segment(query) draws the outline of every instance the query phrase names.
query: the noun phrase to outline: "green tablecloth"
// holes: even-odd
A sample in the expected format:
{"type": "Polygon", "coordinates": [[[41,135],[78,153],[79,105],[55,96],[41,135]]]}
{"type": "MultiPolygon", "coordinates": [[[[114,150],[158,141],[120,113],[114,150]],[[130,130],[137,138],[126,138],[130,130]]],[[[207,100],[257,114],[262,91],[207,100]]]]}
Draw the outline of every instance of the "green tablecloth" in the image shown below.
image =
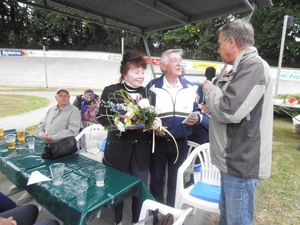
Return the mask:
{"type": "MultiPolygon", "coordinates": [[[[10,180],[20,188],[25,189],[45,208],[66,224],[79,225],[83,225],[87,223],[91,213],[93,213],[102,206],[107,205],[112,207],[117,203],[122,201],[126,198],[132,196],[138,196],[142,201],[146,199],[154,199],[148,191],[144,184],[136,178],[128,174],[122,172],[93,160],[85,157],[79,154],[75,154],[55,160],[42,159],[40,156],[45,145],[44,140],[37,139],[36,149],[34,151],[24,148],[27,146],[14,150],[9,150],[6,152],[0,152],[0,171],[10,180]],[[58,162],[63,162],[66,166],[64,174],[64,183],[59,186],[54,186],[52,181],[38,183],[27,186],[28,180],[32,172],[37,170],[47,177],[51,177],[49,169],[49,165],[58,162]],[[78,206],[76,202],[75,188],[79,182],[87,182],[89,186],[88,188],[86,204],[82,206],[78,206]],[[104,187],[97,187],[95,184],[95,177],[93,172],[101,167],[106,170],[104,187]]],[[[5,148],[5,143],[0,143],[0,150],[5,148]]]]}

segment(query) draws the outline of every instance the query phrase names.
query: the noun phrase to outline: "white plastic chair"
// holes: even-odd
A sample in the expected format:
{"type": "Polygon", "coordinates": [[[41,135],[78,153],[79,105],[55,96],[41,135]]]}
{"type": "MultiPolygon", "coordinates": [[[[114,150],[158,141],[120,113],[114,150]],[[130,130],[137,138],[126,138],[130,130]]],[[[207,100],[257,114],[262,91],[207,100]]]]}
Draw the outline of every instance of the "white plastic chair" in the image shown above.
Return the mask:
{"type": "Polygon", "coordinates": [[[197,147],[199,146],[199,144],[195,142],[191,141],[188,141],[188,155],[187,153],[188,157],[192,151],[197,147]]]}
{"type": "MultiPolygon", "coordinates": [[[[201,180],[201,164],[199,163],[191,165],[186,171],[186,178],[189,179],[190,179],[191,175],[192,173],[193,175],[194,182],[197,182],[201,180]]],[[[197,143],[192,141],[188,141],[188,152],[187,157],[189,156],[194,149],[200,145],[200,144],[197,143]]]]}
{"type": "Polygon", "coordinates": [[[103,140],[107,135],[107,132],[102,125],[98,124],[95,124],[88,126],[81,131],[75,138],[78,144],[83,137],[84,137],[85,142],[83,146],[84,146],[84,148],[80,150],[79,154],[81,154],[85,156],[94,160],[102,162],[103,156],[103,152],[100,152],[100,147],[103,140]]]}
{"type": "Polygon", "coordinates": [[[139,222],[136,224],[141,225],[145,225],[147,221],[151,220],[151,216],[150,218],[149,215],[150,210],[153,211],[157,209],[159,209],[159,213],[160,212],[165,215],[168,213],[169,213],[173,214],[174,218],[174,222],[173,225],[182,225],[185,220],[187,216],[192,210],[192,208],[191,207],[187,209],[177,209],[163,204],[152,200],[146,199],[143,203],[139,218],[139,222]]]}
{"type": "MultiPolygon", "coordinates": [[[[220,173],[218,168],[214,166],[211,162],[210,153],[210,147],[209,143],[208,143],[197,146],[191,153],[180,167],[177,174],[176,196],[175,201],[175,208],[181,209],[184,204],[186,204],[202,210],[217,213],[219,213],[218,201],[220,188],[220,173]],[[186,170],[192,167],[193,168],[197,158],[199,158],[201,166],[201,181],[197,182],[186,188],[185,189],[184,182],[184,174],[186,170]],[[199,185],[204,186],[208,186],[208,189],[205,189],[204,194],[205,195],[207,192],[207,197],[203,195],[201,191],[201,198],[195,197],[190,194],[192,190],[197,192],[200,189],[196,189],[199,185]],[[211,199],[211,196],[209,196],[209,191],[214,193],[217,199],[211,199]],[[212,202],[216,200],[218,202],[212,202]],[[193,188],[196,186],[195,190],[193,188]]],[[[193,213],[195,215],[195,209],[193,213]]]]}

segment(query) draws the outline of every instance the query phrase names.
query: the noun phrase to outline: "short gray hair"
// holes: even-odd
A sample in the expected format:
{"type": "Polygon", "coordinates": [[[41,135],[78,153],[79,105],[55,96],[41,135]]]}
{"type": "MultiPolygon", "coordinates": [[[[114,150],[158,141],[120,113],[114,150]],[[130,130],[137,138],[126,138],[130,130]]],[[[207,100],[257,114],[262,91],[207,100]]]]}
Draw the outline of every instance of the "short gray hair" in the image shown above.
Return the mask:
{"type": "Polygon", "coordinates": [[[254,31],[253,27],[249,22],[244,19],[238,19],[227,23],[220,28],[219,27],[219,32],[222,32],[225,40],[226,40],[231,37],[233,37],[237,43],[238,47],[245,47],[252,46],[255,44],[254,35],[254,31]]]}
{"type": "Polygon", "coordinates": [[[164,51],[161,56],[160,61],[161,63],[166,64],[169,62],[168,55],[172,53],[176,53],[180,55],[181,56],[182,56],[184,52],[183,51],[182,49],[169,49],[165,51],[164,51]]]}

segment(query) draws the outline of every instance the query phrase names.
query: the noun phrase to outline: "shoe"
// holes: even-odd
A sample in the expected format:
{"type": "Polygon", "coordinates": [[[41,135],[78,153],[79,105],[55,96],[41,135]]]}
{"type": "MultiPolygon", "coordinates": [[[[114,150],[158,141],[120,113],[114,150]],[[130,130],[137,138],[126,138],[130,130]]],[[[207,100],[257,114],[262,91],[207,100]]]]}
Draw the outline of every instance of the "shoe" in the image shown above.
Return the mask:
{"type": "Polygon", "coordinates": [[[13,185],[11,186],[10,186],[9,190],[9,194],[12,194],[17,192],[21,190],[21,188],[20,190],[17,186],[13,185]]]}
{"type": "Polygon", "coordinates": [[[24,204],[32,200],[33,198],[28,194],[30,193],[26,192],[17,200],[17,204],[24,204]]]}
{"type": "Polygon", "coordinates": [[[36,206],[38,207],[39,214],[40,213],[43,211],[43,207],[40,205],[36,206]]]}

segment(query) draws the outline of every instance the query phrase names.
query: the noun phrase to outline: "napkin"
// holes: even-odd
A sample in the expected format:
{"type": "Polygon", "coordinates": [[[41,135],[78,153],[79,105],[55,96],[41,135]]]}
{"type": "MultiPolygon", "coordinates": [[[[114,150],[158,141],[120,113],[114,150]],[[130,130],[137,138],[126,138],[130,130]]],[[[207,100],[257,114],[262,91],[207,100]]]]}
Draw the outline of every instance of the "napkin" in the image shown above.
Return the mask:
{"type": "Polygon", "coordinates": [[[31,172],[33,173],[31,174],[29,179],[27,185],[29,185],[40,182],[45,181],[50,181],[51,179],[45,176],[41,173],[38,171],[33,171],[35,172],[31,172]]]}

